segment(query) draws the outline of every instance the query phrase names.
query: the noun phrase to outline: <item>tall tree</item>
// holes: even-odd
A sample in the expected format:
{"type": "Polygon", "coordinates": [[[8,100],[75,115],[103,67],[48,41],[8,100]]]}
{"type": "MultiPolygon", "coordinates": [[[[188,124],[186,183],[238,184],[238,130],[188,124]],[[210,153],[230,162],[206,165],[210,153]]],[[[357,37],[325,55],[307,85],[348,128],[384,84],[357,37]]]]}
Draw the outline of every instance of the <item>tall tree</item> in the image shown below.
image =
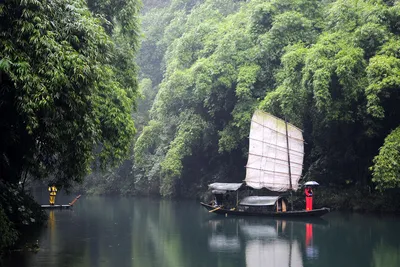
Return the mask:
{"type": "Polygon", "coordinates": [[[68,188],[74,182],[80,182],[93,166],[107,167],[117,165],[129,154],[135,129],[131,114],[135,105],[137,93],[136,68],[134,56],[138,41],[137,15],[138,11],[138,1],[110,1],[116,4],[113,14],[104,9],[90,11],[85,0],[28,0],[22,1],[10,0],[0,2],[0,190],[0,225],[4,226],[1,233],[0,246],[11,244],[15,239],[13,228],[36,222],[40,219],[40,208],[18,188],[19,181],[27,175],[36,179],[44,179],[50,177],[57,186],[68,188]]]}
{"type": "MultiPolygon", "coordinates": [[[[98,157],[102,165],[116,164],[128,153],[134,129],[131,113],[136,95],[135,69],[132,64],[133,59],[122,55],[123,47],[119,46],[101,26],[104,21],[91,15],[84,1],[35,1],[8,1],[0,8],[1,25],[0,58],[1,114],[8,114],[0,119],[2,141],[0,146],[1,164],[0,174],[2,179],[14,183],[18,182],[23,172],[28,172],[36,178],[42,178],[53,174],[58,184],[67,187],[74,181],[80,181],[89,170],[92,160],[98,157]],[[120,63],[123,67],[116,67],[115,61],[120,63]]],[[[121,26],[121,32],[131,31],[131,23],[125,22],[127,26],[121,26]]],[[[118,35],[118,30],[114,29],[113,39],[117,40],[124,37],[118,35]]]]}

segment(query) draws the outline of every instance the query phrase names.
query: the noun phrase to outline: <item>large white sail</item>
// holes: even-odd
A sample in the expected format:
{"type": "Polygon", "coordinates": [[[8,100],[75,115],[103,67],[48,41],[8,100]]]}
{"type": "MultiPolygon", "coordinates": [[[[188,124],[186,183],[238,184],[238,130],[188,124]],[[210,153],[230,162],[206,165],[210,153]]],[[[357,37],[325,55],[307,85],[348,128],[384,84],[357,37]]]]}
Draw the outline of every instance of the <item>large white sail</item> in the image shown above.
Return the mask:
{"type": "Polygon", "coordinates": [[[253,115],[251,122],[251,126],[249,138],[250,139],[248,161],[246,167],[246,176],[245,181],[247,185],[255,189],[267,188],[272,191],[284,192],[291,189],[297,190],[298,186],[298,182],[301,176],[304,156],[304,144],[302,131],[288,122],[287,127],[289,151],[286,136],[286,126],[285,121],[263,111],[257,110],[253,115]],[[290,168],[291,174],[289,177],[289,168],[288,153],[290,160],[290,168]]]}

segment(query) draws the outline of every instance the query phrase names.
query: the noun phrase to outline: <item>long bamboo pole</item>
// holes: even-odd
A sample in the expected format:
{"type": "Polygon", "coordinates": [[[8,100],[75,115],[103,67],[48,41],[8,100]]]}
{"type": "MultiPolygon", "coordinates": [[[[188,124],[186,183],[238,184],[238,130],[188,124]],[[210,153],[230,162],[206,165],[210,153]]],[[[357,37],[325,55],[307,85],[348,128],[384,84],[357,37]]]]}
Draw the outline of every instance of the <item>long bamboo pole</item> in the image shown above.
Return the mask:
{"type": "Polygon", "coordinates": [[[209,211],[210,213],[220,209],[223,207],[221,206],[219,207],[218,207],[214,209],[209,211]]]}
{"type": "Polygon", "coordinates": [[[76,201],[82,196],[80,195],[79,195],[70,203],[68,204],[71,206],[73,206],[76,201]]]}
{"type": "Polygon", "coordinates": [[[285,121],[286,135],[287,149],[288,167],[289,176],[290,192],[290,197],[291,209],[293,212],[293,196],[292,192],[293,192],[291,176],[291,170],[290,157],[289,146],[288,129],[286,117],[285,115],[285,121]]]}

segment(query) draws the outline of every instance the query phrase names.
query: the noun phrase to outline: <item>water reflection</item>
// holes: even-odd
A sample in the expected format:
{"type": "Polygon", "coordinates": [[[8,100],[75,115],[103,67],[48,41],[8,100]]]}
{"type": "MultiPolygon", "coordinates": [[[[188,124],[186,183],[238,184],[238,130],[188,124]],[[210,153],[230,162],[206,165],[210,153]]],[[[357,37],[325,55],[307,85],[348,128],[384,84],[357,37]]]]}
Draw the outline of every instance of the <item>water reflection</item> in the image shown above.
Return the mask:
{"type": "Polygon", "coordinates": [[[307,258],[312,259],[317,259],[319,254],[319,252],[318,247],[314,245],[313,238],[313,224],[309,223],[306,223],[306,239],[305,237],[306,254],[307,258]]]}
{"type": "Polygon", "coordinates": [[[223,218],[219,219],[213,217],[208,223],[211,233],[208,240],[209,248],[211,252],[239,252],[243,248],[246,263],[246,267],[266,266],[275,267],[304,267],[303,257],[309,260],[313,260],[318,259],[318,247],[314,245],[313,238],[313,225],[326,226],[327,222],[323,220],[319,220],[314,222],[302,222],[279,220],[245,218],[241,219],[231,218],[227,219],[223,218]]]}
{"type": "MultiPolygon", "coordinates": [[[[211,251],[226,252],[238,252],[241,250],[241,246],[239,237],[238,232],[238,225],[233,225],[235,229],[223,229],[224,225],[222,224],[220,220],[209,220],[209,224],[211,231],[211,235],[208,240],[208,244],[211,251]]],[[[225,227],[229,227],[229,225],[225,225],[225,227]]]]}
{"type": "Polygon", "coordinates": [[[400,267],[400,243],[399,218],[381,218],[376,216],[332,214],[325,220],[307,222],[249,218],[223,217],[208,213],[194,201],[177,201],[130,198],[82,198],[72,210],[55,210],[49,212],[49,219],[47,227],[42,229],[39,239],[40,250],[37,254],[21,252],[6,260],[6,267],[70,267],[113,266],[130,267],[222,267],[226,266],[313,267],[351,267],[355,266],[378,267],[400,267]]]}
{"type": "Polygon", "coordinates": [[[388,246],[381,243],[374,248],[373,253],[373,267],[377,267],[396,266],[400,266],[400,246],[394,247],[388,246]]]}
{"type": "Polygon", "coordinates": [[[274,221],[269,225],[265,225],[246,223],[244,229],[247,234],[246,251],[246,266],[249,267],[263,266],[280,267],[302,267],[303,265],[299,246],[296,240],[293,239],[292,226],[291,228],[293,222],[279,221],[274,221]],[[290,237],[289,238],[285,238],[284,234],[286,234],[287,232],[290,237]]]}
{"type": "Polygon", "coordinates": [[[274,267],[302,267],[303,263],[298,243],[296,241],[292,241],[292,242],[279,239],[273,240],[267,243],[257,240],[249,242],[246,246],[246,266],[249,267],[267,266],[274,267]]]}

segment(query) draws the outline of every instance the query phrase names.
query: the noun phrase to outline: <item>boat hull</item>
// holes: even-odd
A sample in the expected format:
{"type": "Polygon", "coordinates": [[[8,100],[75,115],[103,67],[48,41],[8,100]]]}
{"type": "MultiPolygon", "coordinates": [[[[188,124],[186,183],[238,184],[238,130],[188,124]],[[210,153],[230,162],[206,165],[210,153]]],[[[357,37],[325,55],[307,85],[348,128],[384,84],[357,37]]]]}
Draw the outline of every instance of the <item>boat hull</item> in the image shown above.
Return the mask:
{"type": "Polygon", "coordinates": [[[41,205],[41,208],[44,209],[68,209],[72,206],[70,205],[41,205]]]}
{"type": "Polygon", "coordinates": [[[283,218],[303,218],[320,217],[330,212],[329,208],[314,209],[310,211],[302,210],[298,211],[276,212],[254,212],[240,211],[224,209],[222,208],[218,209],[214,206],[209,205],[202,202],[200,202],[201,205],[213,213],[228,216],[228,215],[239,216],[256,216],[260,217],[283,218]]]}

